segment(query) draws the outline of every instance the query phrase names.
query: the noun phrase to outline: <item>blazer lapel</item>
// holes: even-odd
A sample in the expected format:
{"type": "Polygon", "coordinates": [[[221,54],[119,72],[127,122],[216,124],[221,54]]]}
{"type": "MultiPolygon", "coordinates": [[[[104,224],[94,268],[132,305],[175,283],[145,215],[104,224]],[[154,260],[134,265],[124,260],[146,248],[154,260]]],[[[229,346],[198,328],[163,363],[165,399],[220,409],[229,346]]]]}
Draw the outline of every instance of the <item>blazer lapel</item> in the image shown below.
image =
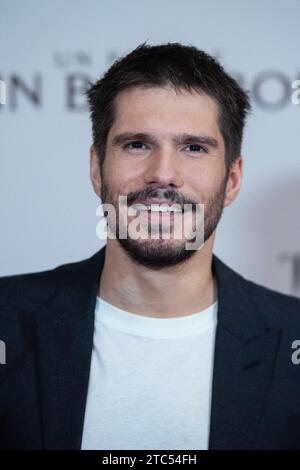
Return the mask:
{"type": "MultiPolygon", "coordinates": [[[[56,278],[56,293],[51,300],[36,312],[37,338],[37,362],[39,394],[42,413],[44,449],[80,449],[82,435],[92,349],[93,345],[94,317],[96,297],[105,258],[105,246],[89,259],[58,270],[56,278]]],[[[215,345],[209,449],[246,449],[251,448],[272,377],[278,344],[280,337],[280,330],[273,329],[264,323],[257,306],[251,299],[246,281],[223,263],[213,254],[213,269],[218,288],[218,320],[215,345]]]]}
{"type": "Polygon", "coordinates": [[[80,449],[89,377],[91,355],[93,343],[94,315],[97,291],[104,260],[105,247],[88,260],[78,263],[74,263],[74,268],[68,267],[68,271],[57,272],[57,292],[51,301],[36,313],[38,347],[37,352],[37,363],[39,382],[39,394],[41,402],[44,449],[80,449]]]}
{"type": "Polygon", "coordinates": [[[269,327],[264,323],[262,314],[258,311],[258,307],[251,298],[250,287],[246,285],[246,280],[228,267],[213,254],[213,268],[218,287],[218,321],[216,333],[213,379],[209,449],[251,449],[255,438],[255,432],[264,406],[274,370],[275,360],[279,342],[281,330],[269,327]]]}

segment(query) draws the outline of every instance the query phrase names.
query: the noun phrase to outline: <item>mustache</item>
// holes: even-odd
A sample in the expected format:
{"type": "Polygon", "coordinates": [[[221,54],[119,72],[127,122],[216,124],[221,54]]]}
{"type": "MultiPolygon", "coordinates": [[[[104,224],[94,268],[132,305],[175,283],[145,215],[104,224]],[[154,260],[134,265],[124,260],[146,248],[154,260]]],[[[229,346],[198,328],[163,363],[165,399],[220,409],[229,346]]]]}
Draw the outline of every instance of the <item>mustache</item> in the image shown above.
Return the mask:
{"type": "Polygon", "coordinates": [[[145,189],[141,191],[133,192],[127,194],[127,204],[130,205],[134,204],[138,200],[154,199],[158,199],[167,200],[171,204],[178,204],[183,208],[185,204],[192,204],[193,210],[197,202],[180,194],[172,189],[145,188],[145,189]]]}

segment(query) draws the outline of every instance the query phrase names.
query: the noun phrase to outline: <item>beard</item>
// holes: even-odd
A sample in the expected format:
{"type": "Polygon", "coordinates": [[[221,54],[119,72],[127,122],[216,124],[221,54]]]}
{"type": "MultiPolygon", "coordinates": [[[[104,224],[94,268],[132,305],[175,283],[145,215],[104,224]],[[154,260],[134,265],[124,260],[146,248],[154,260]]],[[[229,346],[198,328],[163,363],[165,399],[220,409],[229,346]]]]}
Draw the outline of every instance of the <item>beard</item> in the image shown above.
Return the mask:
{"type": "MultiPolygon", "coordinates": [[[[119,206],[114,200],[107,180],[103,172],[101,172],[101,199],[103,204],[112,204],[115,209],[116,216],[114,233],[120,245],[133,262],[153,269],[158,268],[172,267],[180,264],[191,258],[199,247],[194,249],[186,249],[186,239],[184,238],[177,240],[169,238],[165,239],[157,238],[136,239],[130,236],[130,233],[126,232],[126,238],[120,237],[119,214],[119,206]]],[[[228,179],[228,170],[217,191],[204,204],[204,217],[202,227],[202,246],[211,236],[216,229],[223,212],[226,193],[226,186],[228,179]]],[[[127,194],[127,201],[128,207],[138,200],[154,198],[166,199],[172,203],[179,203],[183,206],[185,204],[190,204],[193,209],[192,214],[193,216],[197,202],[179,195],[173,188],[162,190],[152,186],[142,191],[127,194]]],[[[193,233],[200,228],[193,222],[193,233]]],[[[189,240],[192,244],[196,239],[196,235],[189,240]]],[[[107,222],[110,228],[109,216],[107,222]]],[[[158,228],[163,231],[163,227],[158,228]]]]}

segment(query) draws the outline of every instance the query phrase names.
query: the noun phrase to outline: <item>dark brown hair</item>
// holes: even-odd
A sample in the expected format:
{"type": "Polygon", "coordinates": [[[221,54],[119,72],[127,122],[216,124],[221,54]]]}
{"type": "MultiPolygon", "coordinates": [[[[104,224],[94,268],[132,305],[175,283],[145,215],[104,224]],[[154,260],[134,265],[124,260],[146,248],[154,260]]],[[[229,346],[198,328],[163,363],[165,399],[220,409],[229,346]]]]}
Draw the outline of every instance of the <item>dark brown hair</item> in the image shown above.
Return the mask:
{"type": "Polygon", "coordinates": [[[227,171],[240,153],[246,116],[251,107],[248,93],[240,87],[237,81],[227,74],[217,60],[203,51],[192,46],[188,46],[177,43],[169,43],[152,46],[143,43],[131,52],[115,61],[100,79],[90,86],[86,93],[88,100],[92,123],[93,141],[99,155],[102,167],[105,156],[107,136],[115,118],[114,102],[117,94],[127,88],[138,86],[165,86],[170,85],[177,89],[194,90],[204,92],[217,102],[219,109],[219,128],[224,139],[226,152],[225,158],[227,171]]]}

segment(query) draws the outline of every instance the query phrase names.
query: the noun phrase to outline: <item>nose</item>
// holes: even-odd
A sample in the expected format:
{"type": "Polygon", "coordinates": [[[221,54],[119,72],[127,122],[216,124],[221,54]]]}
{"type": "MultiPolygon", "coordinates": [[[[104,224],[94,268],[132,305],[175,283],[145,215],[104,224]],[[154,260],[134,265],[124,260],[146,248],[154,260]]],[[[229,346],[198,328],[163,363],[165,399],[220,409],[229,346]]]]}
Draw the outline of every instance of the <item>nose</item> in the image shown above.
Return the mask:
{"type": "Polygon", "coordinates": [[[162,187],[172,186],[179,187],[183,186],[182,170],[180,168],[180,164],[174,152],[167,150],[160,150],[153,153],[150,159],[148,160],[144,178],[145,183],[150,184],[156,183],[158,185],[162,187]]]}

